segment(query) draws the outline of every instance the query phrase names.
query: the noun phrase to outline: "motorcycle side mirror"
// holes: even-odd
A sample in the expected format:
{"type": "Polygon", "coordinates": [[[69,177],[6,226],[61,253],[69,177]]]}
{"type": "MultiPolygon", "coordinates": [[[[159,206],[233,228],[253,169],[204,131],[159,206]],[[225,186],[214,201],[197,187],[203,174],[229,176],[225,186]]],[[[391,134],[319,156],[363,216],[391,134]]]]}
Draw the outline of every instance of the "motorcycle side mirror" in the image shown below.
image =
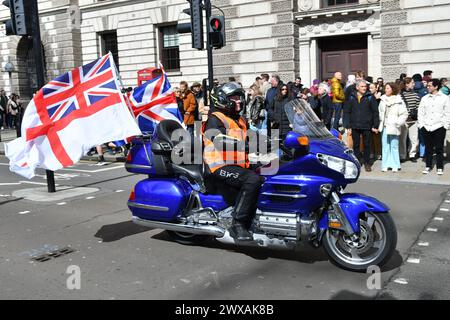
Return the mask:
{"type": "Polygon", "coordinates": [[[336,138],[342,141],[342,134],[337,130],[333,128],[330,131],[331,134],[336,138]]]}

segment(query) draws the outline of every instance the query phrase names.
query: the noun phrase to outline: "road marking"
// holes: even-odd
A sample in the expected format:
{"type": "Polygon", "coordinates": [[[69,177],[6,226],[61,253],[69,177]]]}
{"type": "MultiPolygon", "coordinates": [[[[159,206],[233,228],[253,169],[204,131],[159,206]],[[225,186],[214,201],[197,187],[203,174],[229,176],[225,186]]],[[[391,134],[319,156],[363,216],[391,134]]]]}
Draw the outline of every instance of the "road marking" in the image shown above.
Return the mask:
{"type": "Polygon", "coordinates": [[[6,195],[0,194],[0,197],[11,197],[11,195],[6,195]]]}
{"type": "Polygon", "coordinates": [[[429,246],[429,242],[419,242],[418,245],[424,247],[428,247],[429,246]]]}
{"type": "MultiPolygon", "coordinates": [[[[73,169],[69,168],[60,169],[57,171],[69,171],[87,173],[95,173],[113,170],[119,169],[123,169],[125,165],[121,164],[119,165],[118,165],[102,169],[94,170],[73,169]]],[[[1,163],[0,164],[0,165],[7,166],[9,166],[9,164],[1,163]]]]}
{"type": "Polygon", "coordinates": [[[450,210],[450,209],[444,208],[440,208],[440,211],[447,212],[449,212],[450,210]]]}
{"type": "Polygon", "coordinates": [[[406,261],[409,263],[416,264],[420,264],[420,259],[414,258],[410,258],[406,261]]]}
{"type": "Polygon", "coordinates": [[[25,211],[17,213],[20,215],[24,215],[30,213],[30,211],[25,211]]]}
{"type": "Polygon", "coordinates": [[[87,197],[86,200],[91,200],[96,198],[92,196],[91,196],[89,197],[87,197]]]}
{"type": "Polygon", "coordinates": [[[408,282],[407,280],[403,278],[399,278],[399,279],[394,280],[395,283],[401,284],[405,285],[409,283],[408,282]]]}
{"type": "MultiPolygon", "coordinates": [[[[0,183],[0,186],[2,186],[17,185],[26,184],[39,185],[43,186],[47,186],[47,183],[30,182],[28,181],[19,181],[21,182],[11,183],[0,183]]],[[[59,186],[58,184],[55,186],[59,186]]]]}
{"type": "Polygon", "coordinates": [[[445,203],[450,203],[450,200],[446,200],[445,203]]]}
{"type": "Polygon", "coordinates": [[[438,229],[436,228],[428,228],[427,231],[432,232],[438,232],[438,229]]]}
{"type": "Polygon", "coordinates": [[[117,193],[121,193],[125,191],[123,190],[119,190],[115,191],[117,193]]]}
{"type": "Polygon", "coordinates": [[[435,217],[434,220],[439,221],[444,221],[444,218],[440,217],[435,217]]]}
{"type": "Polygon", "coordinates": [[[60,202],[62,203],[57,203],[58,206],[62,206],[68,204],[65,202],[60,202]]]}

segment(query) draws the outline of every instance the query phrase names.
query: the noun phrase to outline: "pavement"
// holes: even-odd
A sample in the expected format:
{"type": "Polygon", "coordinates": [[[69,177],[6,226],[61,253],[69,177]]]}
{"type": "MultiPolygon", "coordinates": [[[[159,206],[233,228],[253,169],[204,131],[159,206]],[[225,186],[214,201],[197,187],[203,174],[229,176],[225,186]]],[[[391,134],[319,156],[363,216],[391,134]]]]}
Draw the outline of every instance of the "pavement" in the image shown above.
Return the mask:
{"type": "MultiPolygon", "coordinates": [[[[4,143],[7,143],[17,138],[17,135],[15,130],[11,130],[7,129],[8,130],[1,130],[0,137],[1,138],[0,145],[0,155],[5,155],[5,148],[4,143]]],[[[125,158],[123,153],[113,154],[106,152],[105,151],[104,157],[106,162],[125,162],[125,158]]],[[[96,154],[92,156],[84,156],[81,160],[85,161],[89,161],[98,162],[98,155],[96,154]]]]}
{"type": "MultiPolygon", "coordinates": [[[[381,161],[375,161],[373,167],[373,171],[369,173],[362,170],[360,179],[369,180],[388,181],[418,183],[444,185],[450,185],[450,162],[445,162],[444,176],[437,176],[436,169],[428,175],[421,174],[425,166],[424,160],[420,159],[416,164],[408,161],[402,165],[402,170],[396,173],[390,172],[385,173],[381,171],[381,161]]],[[[0,142],[0,155],[4,155],[4,146],[3,142],[8,142],[16,138],[16,134],[15,130],[2,130],[1,134],[2,142],[0,142]]],[[[107,162],[124,162],[125,158],[122,153],[114,155],[106,152],[104,156],[107,162]]],[[[96,162],[98,161],[98,155],[86,156],[82,158],[82,160],[96,162]]]]}

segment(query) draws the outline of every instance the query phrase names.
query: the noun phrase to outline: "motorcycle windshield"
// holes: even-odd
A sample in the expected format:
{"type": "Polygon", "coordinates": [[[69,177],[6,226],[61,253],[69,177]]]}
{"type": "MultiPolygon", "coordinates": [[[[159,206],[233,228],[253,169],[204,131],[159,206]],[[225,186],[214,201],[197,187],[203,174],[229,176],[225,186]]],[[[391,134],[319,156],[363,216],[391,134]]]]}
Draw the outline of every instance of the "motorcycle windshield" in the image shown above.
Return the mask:
{"type": "Polygon", "coordinates": [[[298,133],[311,139],[322,139],[335,138],[326,127],[324,123],[320,120],[309,104],[305,100],[301,99],[296,99],[286,104],[284,108],[286,113],[294,132],[298,133]]]}

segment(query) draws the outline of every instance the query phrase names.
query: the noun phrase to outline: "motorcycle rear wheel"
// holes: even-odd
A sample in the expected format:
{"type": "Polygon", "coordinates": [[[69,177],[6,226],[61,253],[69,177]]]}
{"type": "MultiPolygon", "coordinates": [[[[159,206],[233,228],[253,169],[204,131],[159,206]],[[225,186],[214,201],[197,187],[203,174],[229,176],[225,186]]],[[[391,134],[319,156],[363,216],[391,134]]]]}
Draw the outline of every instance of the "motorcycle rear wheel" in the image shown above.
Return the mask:
{"type": "Polygon", "coordinates": [[[365,272],[371,266],[377,266],[381,268],[389,261],[393,254],[397,244],[397,233],[394,221],[389,213],[375,213],[367,212],[360,217],[361,229],[360,242],[355,244],[345,235],[343,231],[339,231],[328,229],[323,239],[323,243],[325,250],[334,264],[344,269],[359,272],[365,272]]]}
{"type": "Polygon", "coordinates": [[[166,231],[173,240],[178,243],[185,245],[200,245],[202,244],[206,241],[211,238],[211,236],[205,235],[198,235],[192,234],[173,231],[166,230],[166,231]]]}

